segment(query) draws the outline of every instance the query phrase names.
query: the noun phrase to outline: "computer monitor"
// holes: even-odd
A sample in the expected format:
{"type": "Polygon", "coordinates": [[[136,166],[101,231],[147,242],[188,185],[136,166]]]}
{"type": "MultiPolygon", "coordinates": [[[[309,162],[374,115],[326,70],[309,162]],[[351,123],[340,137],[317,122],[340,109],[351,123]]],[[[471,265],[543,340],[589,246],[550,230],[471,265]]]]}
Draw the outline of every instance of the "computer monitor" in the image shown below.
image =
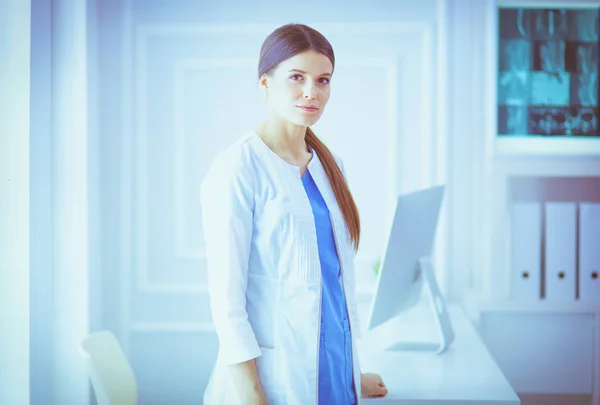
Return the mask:
{"type": "Polygon", "coordinates": [[[425,350],[440,353],[446,349],[454,339],[454,334],[442,295],[435,278],[431,258],[440,211],[444,193],[444,185],[440,185],[407,194],[398,197],[387,243],[379,270],[375,289],[368,318],[367,329],[372,330],[413,307],[418,303],[424,286],[428,289],[440,337],[439,342],[398,342],[387,348],[393,350],[425,350]]]}

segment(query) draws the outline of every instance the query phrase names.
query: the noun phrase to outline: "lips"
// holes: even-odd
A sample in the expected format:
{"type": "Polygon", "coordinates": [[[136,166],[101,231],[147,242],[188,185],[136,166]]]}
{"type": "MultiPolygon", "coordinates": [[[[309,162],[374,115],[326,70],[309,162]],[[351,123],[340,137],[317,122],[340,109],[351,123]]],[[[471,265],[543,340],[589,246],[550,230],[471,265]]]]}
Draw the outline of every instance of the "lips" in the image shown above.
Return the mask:
{"type": "Polygon", "coordinates": [[[319,109],[315,106],[296,106],[299,108],[306,111],[316,111],[319,109]]]}

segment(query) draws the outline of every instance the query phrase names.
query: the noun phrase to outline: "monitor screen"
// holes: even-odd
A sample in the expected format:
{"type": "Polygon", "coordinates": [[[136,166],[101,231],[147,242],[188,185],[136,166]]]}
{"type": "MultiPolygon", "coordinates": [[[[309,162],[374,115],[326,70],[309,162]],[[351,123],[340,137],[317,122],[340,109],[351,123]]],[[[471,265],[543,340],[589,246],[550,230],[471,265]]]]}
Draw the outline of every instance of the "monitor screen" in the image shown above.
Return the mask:
{"type": "Polygon", "coordinates": [[[383,257],[377,278],[376,286],[372,301],[367,324],[367,329],[372,329],[414,306],[419,300],[423,284],[423,276],[420,271],[418,260],[423,257],[431,257],[444,191],[444,185],[438,185],[433,187],[407,194],[398,196],[396,207],[383,257]]]}

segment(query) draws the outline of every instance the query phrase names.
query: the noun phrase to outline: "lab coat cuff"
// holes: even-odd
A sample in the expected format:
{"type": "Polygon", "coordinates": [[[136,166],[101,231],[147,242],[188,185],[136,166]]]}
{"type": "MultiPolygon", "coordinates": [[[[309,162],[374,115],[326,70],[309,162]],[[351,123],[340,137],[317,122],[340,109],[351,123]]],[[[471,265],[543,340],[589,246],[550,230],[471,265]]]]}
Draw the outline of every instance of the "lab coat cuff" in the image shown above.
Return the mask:
{"type": "Polygon", "coordinates": [[[262,353],[256,341],[250,341],[247,339],[241,339],[225,343],[226,344],[221,343],[219,356],[222,364],[231,365],[241,363],[259,357],[262,353]]]}

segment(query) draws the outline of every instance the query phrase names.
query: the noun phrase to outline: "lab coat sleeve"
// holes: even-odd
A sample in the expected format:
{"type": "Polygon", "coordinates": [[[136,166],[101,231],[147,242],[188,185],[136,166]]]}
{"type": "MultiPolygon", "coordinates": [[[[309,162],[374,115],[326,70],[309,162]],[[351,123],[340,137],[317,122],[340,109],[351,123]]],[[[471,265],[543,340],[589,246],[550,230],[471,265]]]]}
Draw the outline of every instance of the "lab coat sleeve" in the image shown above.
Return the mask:
{"type": "MultiPolygon", "coordinates": [[[[362,335],[362,330],[358,311],[356,295],[356,275],[352,273],[352,284],[349,293],[351,294],[350,299],[350,311],[352,311],[353,325],[353,336],[358,340],[362,335]]],[[[335,158],[346,181],[348,184],[348,180],[347,176],[342,159],[338,157],[335,158]]],[[[353,262],[352,271],[355,274],[355,267],[353,262]]],[[[356,255],[356,252],[354,252],[353,260],[356,255]]]]}
{"type": "Polygon", "coordinates": [[[225,158],[221,155],[213,163],[201,185],[200,194],[208,273],[208,284],[211,311],[220,347],[219,357],[221,362],[229,365],[247,361],[262,355],[246,311],[246,300],[247,278],[251,240],[253,227],[253,185],[251,179],[246,175],[239,159],[225,158]]]}

